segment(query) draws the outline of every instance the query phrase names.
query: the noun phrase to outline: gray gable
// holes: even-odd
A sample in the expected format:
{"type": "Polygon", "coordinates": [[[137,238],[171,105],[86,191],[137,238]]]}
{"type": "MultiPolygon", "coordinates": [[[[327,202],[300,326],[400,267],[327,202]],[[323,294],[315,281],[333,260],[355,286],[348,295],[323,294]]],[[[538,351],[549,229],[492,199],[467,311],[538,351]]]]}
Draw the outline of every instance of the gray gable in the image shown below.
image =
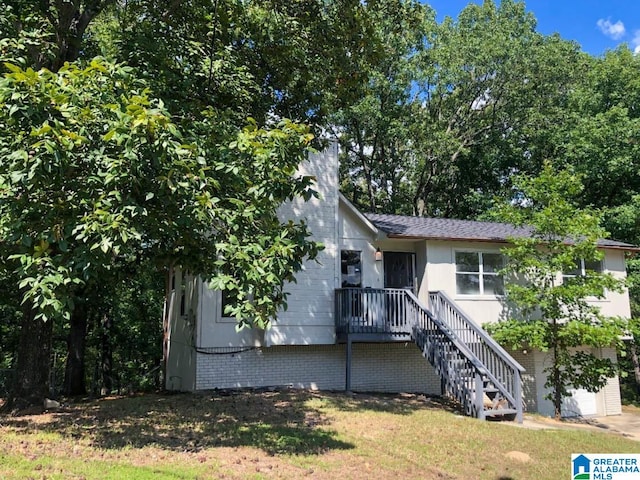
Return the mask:
{"type": "MultiPolygon", "coordinates": [[[[531,228],[518,228],[509,223],[489,222],[435,218],[368,213],[364,215],[380,230],[386,233],[389,237],[402,238],[479,241],[507,242],[509,238],[527,237],[531,235],[531,228]]],[[[635,251],[640,250],[631,244],[605,239],[598,242],[602,248],[614,248],[635,251]]]]}

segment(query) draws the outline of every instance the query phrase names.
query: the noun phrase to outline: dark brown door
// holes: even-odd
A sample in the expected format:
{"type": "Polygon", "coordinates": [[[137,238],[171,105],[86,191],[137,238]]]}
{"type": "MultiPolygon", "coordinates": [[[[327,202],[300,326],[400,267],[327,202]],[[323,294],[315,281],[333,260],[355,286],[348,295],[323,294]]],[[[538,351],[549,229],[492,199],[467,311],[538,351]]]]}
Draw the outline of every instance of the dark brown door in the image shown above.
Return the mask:
{"type": "Polygon", "coordinates": [[[404,252],[390,252],[384,251],[384,288],[402,288],[414,290],[414,279],[415,275],[414,268],[414,260],[415,254],[404,252]]]}

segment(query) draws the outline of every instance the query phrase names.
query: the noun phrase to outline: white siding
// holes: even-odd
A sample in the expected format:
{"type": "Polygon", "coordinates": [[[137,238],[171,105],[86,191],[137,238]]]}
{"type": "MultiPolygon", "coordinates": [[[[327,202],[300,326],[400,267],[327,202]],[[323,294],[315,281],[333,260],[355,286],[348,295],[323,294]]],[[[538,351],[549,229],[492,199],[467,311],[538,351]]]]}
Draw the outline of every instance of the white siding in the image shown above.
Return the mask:
{"type": "MultiPolygon", "coordinates": [[[[626,288],[620,293],[608,291],[604,300],[592,302],[600,307],[603,314],[607,316],[618,316],[630,318],[630,305],[629,301],[628,290],[626,288]]],[[[603,262],[604,270],[612,274],[617,278],[622,279],[626,278],[625,252],[618,250],[606,250],[603,262]]]]}
{"type": "MultiPolygon", "coordinates": [[[[379,243],[375,242],[374,235],[358,217],[345,205],[341,201],[339,211],[339,238],[340,250],[353,250],[361,252],[362,270],[362,287],[383,288],[384,284],[383,269],[383,262],[375,260],[376,249],[379,243]]],[[[340,287],[340,278],[336,286],[340,287]]],[[[340,277],[340,270],[338,274],[340,277]]]]}
{"type": "Polygon", "coordinates": [[[479,242],[462,242],[426,241],[426,253],[427,267],[425,273],[429,291],[443,291],[456,302],[459,307],[478,325],[499,321],[503,308],[502,299],[495,296],[480,296],[458,295],[456,291],[456,281],[455,252],[459,250],[491,252],[499,252],[504,245],[479,242]]]}
{"type": "MultiPolygon", "coordinates": [[[[477,251],[498,253],[506,245],[496,243],[480,242],[426,241],[426,260],[427,264],[423,281],[431,291],[440,290],[448,294],[458,305],[465,312],[479,325],[496,322],[503,318],[504,305],[503,299],[495,296],[487,295],[480,296],[460,295],[456,293],[455,251],[477,251]]],[[[630,310],[628,292],[626,288],[622,293],[608,292],[603,300],[595,300],[591,303],[600,307],[604,315],[630,317],[630,310]]],[[[615,250],[607,250],[603,261],[604,269],[619,278],[625,278],[626,274],[624,258],[624,252],[615,250]]]]}
{"type": "Polygon", "coordinates": [[[337,280],[339,256],[337,236],[338,226],[338,192],[337,188],[338,174],[337,145],[333,144],[321,153],[310,154],[307,160],[300,166],[299,174],[316,176],[315,190],[321,195],[319,199],[313,198],[308,202],[298,199],[280,207],[279,214],[281,219],[298,221],[305,219],[315,240],[323,243],[324,247],[317,260],[305,262],[302,270],[296,274],[297,283],[285,284],[285,290],[289,293],[287,310],[280,312],[277,319],[267,331],[255,329],[245,329],[237,333],[235,319],[221,318],[220,292],[211,290],[205,285],[200,285],[200,294],[197,348],[209,351],[218,348],[278,345],[333,344],[335,340],[334,315],[334,291],[337,280]]]}
{"type": "Polygon", "coordinates": [[[198,309],[199,322],[198,323],[198,336],[196,344],[199,349],[208,349],[226,347],[236,347],[259,346],[263,345],[264,331],[256,328],[246,328],[239,332],[235,331],[236,323],[235,318],[221,318],[222,309],[220,303],[221,292],[209,288],[204,282],[199,282],[200,298],[198,309]]]}
{"type": "Polygon", "coordinates": [[[196,280],[192,278],[183,278],[180,270],[175,271],[175,289],[171,293],[166,307],[170,310],[167,345],[166,378],[165,385],[168,390],[189,391],[194,390],[196,365],[195,352],[193,348],[195,340],[197,293],[196,280]],[[185,315],[181,315],[180,308],[182,294],[184,291],[185,315]]]}
{"type": "Polygon", "coordinates": [[[306,220],[314,240],[322,242],[325,248],[320,254],[317,261],[305,262],[303,270],[295,275],[298,282],[286,285],[286,291],[290,293],[288,300],[288,309],[280,313],[277,320],[265,333],[265,345],[292,345],[333,344],[335,340],[334,317],[334,292],[339,274],[338,265],[339,260],[338,241],[338,171],[337,146],[334,142],[325,152],[309,155],[309,159],[300,166],[300,174],[316,176],[317,182],[315,187],[321,198],[313,198],[308,202],[298,199],[282,207],[279,212],[281,219],[306,220]]]}
{"type": "Polygon", "coordinates": [[[429,275],[427,275],[427,245],[426,241],[415,242],[416,264],[417,290],[417,295],[419,299],[424,305],[428,305],[428,297],[430,285],[429,282],[429,275]]]}

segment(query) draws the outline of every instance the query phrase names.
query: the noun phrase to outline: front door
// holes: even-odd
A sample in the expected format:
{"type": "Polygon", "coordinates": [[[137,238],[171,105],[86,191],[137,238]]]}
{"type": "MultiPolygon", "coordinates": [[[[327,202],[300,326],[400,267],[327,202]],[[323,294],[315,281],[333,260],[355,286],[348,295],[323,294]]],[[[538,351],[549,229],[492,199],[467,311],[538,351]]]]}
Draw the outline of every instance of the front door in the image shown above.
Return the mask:
{"type": "MultiPolygon", "coordinates": [[[[384,287],[386,288],[414,290],[414,254],[405,252],[384,252],[384,287]]],[[[388,329],[392,332],[398,332],[407,333],[407,325],[405,295],[398,292],[388,292],[385,296],[386,300],[386,318],[385,322],[388,329]]]]}
{"type": "Polygon", "coordinates": [[[414,290],[414,276],[415,278],[414,264],[415,254],[404,252],[390,252],[384,251],[384,288],[400,288],[414,290]]]}

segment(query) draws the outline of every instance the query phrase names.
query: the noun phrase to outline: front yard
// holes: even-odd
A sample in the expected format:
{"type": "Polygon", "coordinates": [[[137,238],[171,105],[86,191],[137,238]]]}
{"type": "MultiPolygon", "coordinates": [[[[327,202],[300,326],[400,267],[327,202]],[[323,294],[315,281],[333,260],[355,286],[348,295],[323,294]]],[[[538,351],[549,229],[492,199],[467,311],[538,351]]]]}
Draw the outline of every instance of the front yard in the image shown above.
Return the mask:
{"type": "Polygon", "coordinates": [[[435,399],[411,395],[347,395],[292,390],[281,392],[213,392],[206,394],[149,395],[121,398],[109,398],[69,406],[60,411],[38,415],[0,416],[0,479],[123,479],[295,478],[358,479],[362,478],[539,480],[570,477],[570,453],[634,453],[640,451],[640,443],[616,435],[576,429],[527,429],[510,424],[483,422],[458,415],[455,410],[435,399]]]}

